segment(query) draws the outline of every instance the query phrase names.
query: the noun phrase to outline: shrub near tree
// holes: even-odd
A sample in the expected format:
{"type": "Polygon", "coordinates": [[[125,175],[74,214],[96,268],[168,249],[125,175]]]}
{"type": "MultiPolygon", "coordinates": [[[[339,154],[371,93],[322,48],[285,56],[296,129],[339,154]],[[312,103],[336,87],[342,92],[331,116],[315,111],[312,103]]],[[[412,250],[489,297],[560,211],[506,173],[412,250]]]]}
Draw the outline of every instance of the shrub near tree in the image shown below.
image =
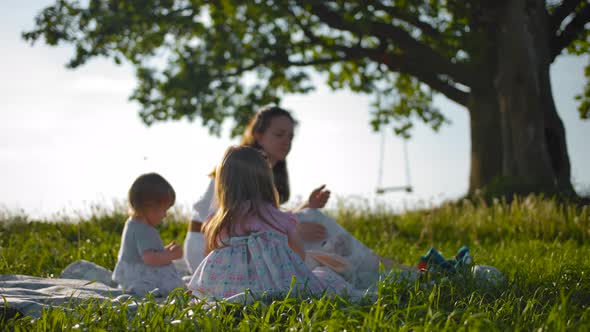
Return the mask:
{"type": "MultiPolygon", "coordinates": [[[[432,106],[433,95],[439,93],[465,107],[470,117],[471,147],[471,168],[469,192],[499,190],[506,194],[535,192],[573,194],[565,131],[552,96],[549,67],[562,54],[584,55],[590,51],[590,4],[585,0],[502,0],[466,1],[451,0],[393,1],[179,1],[121,0],[76,2],[61,0],[43,10],[35,19],[35,27],[22,35],[27,41],[35,42],[41,39],[52,46],[64,42],[75,46],[75,53],[68,66],[75,69],[98,55],[111,58],[117,63],[126,60],[136,68],[138,84],[130,97],[141,105],[140,115],[147,125],[157,121],[198,118],[216,134],[226,118],[235,118],[237,135],[253,111],[266,104],[279,102],[284,93],[309,93],[313,88],[312,71],[322,73],[331,89],[348,89],[373,96],[372,111],[374,129],[391,123],[398,134],[408,135],[414,121],[422,121],[437,130],[445,121],[444,115],[432,106]],[[165,60],[165,66],[155,65],[154,59],[165,60]]],[[[589,82],[580,98],[580,117],[588,119],[590,106],[590,86],[589,82]]],[[[590,76],[590,64],[585,71],[590,76]]]]}

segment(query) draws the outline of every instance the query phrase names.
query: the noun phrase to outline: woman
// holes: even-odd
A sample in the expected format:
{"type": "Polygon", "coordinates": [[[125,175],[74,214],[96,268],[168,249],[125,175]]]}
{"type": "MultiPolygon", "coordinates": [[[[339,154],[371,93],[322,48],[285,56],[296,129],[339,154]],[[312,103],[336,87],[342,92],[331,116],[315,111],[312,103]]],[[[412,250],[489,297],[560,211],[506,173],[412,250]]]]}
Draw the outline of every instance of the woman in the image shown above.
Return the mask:
{"type": "MultiPolygon", "coordinates": [[[[378,273],[379,263],[383,263],[387,269],[395,266],[404,269],[413,269],[398,264],[388,259],[380,257],[353,237],[341,226],[332,219],[317,210],[324,207],[330,196],[330,192],[322,185],[311,193],[302,206],[295,210],[299,220],[297,230],[304,241],[305,250],[315,253],[320,252],[334,255],[335,261],[324,255],[307,255],[311,258],[305,261],[310,267],[326,265],[338,272],[358,288],[366,288],[375,282],[379,277],[378,273]],[[337,257],[344,257],[349,264],[343,266],[342,261],[337,257]]],[[[296,122],[288,111],[278,107],[266,107],[258,112],[250,121],[243,136],[242,145],[250,146],[262,150],[272,168],[274,178],[281,205],[289,200],[290,192],[289,181],[286,158],[291,148],[296,122]]],[[[204,241],[201,231],[202,224],[215,212],[217,205],[213,198],[214,194],[214,184],[213,176],[207,190],[193,206],[194,213],[191,219],[185,243],[185,258],[191,270],[194,270],[203,259],[204,241]]]]}

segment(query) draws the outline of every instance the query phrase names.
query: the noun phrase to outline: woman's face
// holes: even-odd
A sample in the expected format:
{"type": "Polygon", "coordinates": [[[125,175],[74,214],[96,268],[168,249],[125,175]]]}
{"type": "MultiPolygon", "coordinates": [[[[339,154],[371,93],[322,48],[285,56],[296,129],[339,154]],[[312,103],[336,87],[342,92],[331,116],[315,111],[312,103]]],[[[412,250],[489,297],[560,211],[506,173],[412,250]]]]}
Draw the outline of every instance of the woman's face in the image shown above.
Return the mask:
{"type": "Polygon", "coordinates": [[[290,151],[291,147],[291,143],[294,136],[294,124],[288,116],[278,116],[270,120],[270,125],[263,133],[255,134],[256,140],[263,149],[272,165],[279,161],[285,160],[286,157],[290,151]]]}

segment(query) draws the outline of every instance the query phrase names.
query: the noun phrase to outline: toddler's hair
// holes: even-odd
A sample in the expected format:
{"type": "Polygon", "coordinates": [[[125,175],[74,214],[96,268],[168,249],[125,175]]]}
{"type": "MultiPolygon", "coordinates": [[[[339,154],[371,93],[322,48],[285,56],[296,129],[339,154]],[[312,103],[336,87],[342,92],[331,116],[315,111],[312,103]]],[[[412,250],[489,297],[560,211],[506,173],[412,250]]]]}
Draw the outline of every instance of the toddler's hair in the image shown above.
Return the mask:
{"type": "Polygon", "coordinates": [[[147,173],[139,176],[132,184],[128,192],[128,201],[131,212],[133,214],[147,207],[162,204],[167,204],[169,208],[175,204],[175,191],[168,181],[160,175],[156,173],[147,173]]]}

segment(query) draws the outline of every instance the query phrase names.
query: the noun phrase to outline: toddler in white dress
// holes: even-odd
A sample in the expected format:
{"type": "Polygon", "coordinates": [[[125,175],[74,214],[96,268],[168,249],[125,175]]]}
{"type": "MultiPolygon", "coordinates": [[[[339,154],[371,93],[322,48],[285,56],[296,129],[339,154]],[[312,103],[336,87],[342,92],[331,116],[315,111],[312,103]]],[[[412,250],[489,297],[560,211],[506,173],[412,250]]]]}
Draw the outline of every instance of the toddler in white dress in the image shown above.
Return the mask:
{"type": "Polygon", "coordinates": [[[161,224],[166,215],[168,209],[175,203],[175,192],[171,185],[162,177],[155,173],[143,174],[135,180],[130,189],[128,196],[131,212],[131,216],[126,222],[121,239],[121,245],[118,256],[118,260],[113,273],[112,278],[125,292],[140,296],[143,296],[150,292],[157,296],[165,296],[176,288],[184,288],[185,284],[182,280],[172,261],[183,256],[182,246],[172,242],[165,247],[156,227],[161,224]]]}

